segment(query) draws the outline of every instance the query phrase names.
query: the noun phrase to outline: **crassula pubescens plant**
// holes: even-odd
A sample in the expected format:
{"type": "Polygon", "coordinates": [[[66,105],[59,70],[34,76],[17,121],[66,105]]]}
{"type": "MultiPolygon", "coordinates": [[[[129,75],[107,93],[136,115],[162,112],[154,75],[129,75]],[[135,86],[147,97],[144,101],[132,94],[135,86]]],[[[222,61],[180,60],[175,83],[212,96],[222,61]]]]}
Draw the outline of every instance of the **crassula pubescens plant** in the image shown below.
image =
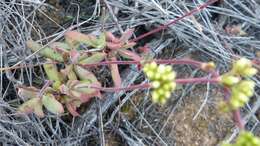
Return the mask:
{"type": "MultiPolygon", "coordinates": [[[[137,61],[141,61],[141,57],[137,54],[127,50],[126,49],[135,45],[135,43],[129,43],[127,40],[133,35],[133,30],[129,28],[120,38],[116,38],[112,33],[107,32],[102,34],[98,37],[90,35],[86,35],[75,31],[70,31],[65,34],[65,42],[55,42],[46,47],[42,48],[43,46],[32,40],[27,41],[27,47],[31,49],[34,52],[38,51],[41,56],[45,57],[47,61],[43,66],[45,72],[51,85],[42,90],[42,94],[37,93],[41,89],[36,89],[32,90],[32,87],[19,87],[18,94],[22,97],[30,99],[19,107],[18,111],[26,113],[34,112],[37,115],[41,117],[44,115],[42,111],[43,106],[52,113],[59,114],[64,112],[62,103],[74,117],[79,115],[76,110],[81,104],[89,101],[93,97],[101,97],[100,89],[101,85],[92,72],[84,67],[89,64],[93,64],[98,63],[104,60],[111,61],[117,61],[118,56],[137,61]],[[89,52],[82,50],[80,45],[85,45],[92,48],[98,49],[101,51],[89,52]],[[64,66],[62,69],[58,69],[57,65],[58,63],[64,66]],[[30,97],[27,96],[28,93],[30,97]]],[[[115,87],[121,87],[121,79],[117,64],[110,64],[111,74],[115,87]]]]}
{"type": "MultiPolygon", "coordinates": [[[[44,86],[40,89],[33,87],[20,86],[18,89],[19,96],[23,98],[25,102],[18,108],[18,113],[34,113],[40,117],[44,117],[43,106],[51,113],[59,115],[65,112],[65,107],[72,116],[79,116],[77,108],[94,97],[102,98],[102,91],[113,92],[124,90],[143,89],[152,88],[151,98],[154,103],[165,104],[178,84],[195,83],[209,83],[218,84],[223,88],[225,96],[224,101],[221,106],[225,111],[232,112],[236,123],[242,130],[244,127],[238,110],[246,105],[250,97],[254,95],[255,82],[249,78],[254,76],[258,71],[253,66],[252,61],[242,57],[235,60],[230,71],[219,75],[213,62],[207,62],[205,63],[188,59],[182,59],[162,60],[150,59],[127,49],[135,46],[137,41],[146,36],[164,29],[168,26],[176,21],[171,22],[143,35],[131,40],[134,29],[129,29],[124,32],[121,37],[116,37],[110,32],[103,32],[98,36],[88,35],[73,31],[68,31],[65,35],[65,41],[52,43],[47,46],[43,46],[36,42],[31,40],[27,41],[27,45],[33,52],[37,52],[42,56],[46,58],[46,62],[43,67],[48,78],[44,86]],[[131,85],[127,87],[121,87],[121,81],[120,72],[118,68],[118,64],[131,64],[138,65],[139,69],[142,69],[149,82],[144,84],[135,85],[131,85]],[[182,64],[191,65],[208,73],[210,76],[195,78],[183,78],[185,79],[176,78],[176,73],[171,67],[175,64],[182,64]],[[113,87],[102,87],[101,82],[97,80],[96,76],[92,71],[91,67],[101,66],[99,65],[108,65],[110,70],[114,85],[113,87]],[[58,63],[63,67],[56,67],[58,63]]],[[[259,139],[248,132],[242,132],[238,138],[238,142],[233,145],[229,144],[223,144],[227,146],[241,146],[246,144],[253,145],[259,145],[259,139]]],[[[211,3],[209,2],[201,6],[196,11],[202,9],[211,3]]],[[[187,16],[193,14],[187,12],[187,16]]]]}

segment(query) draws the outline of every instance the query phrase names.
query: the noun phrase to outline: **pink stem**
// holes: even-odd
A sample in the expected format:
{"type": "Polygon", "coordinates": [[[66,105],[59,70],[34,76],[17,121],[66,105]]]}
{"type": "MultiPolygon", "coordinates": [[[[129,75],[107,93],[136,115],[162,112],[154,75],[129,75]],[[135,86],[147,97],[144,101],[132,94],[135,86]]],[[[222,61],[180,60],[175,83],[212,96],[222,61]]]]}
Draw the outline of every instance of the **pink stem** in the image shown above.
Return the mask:
{"type": "Polygon", "coordinates": [[[205,3],[190,11],[184,15],[175,19],[164,25],[162,25],[157,28],[142,35],[141,35],[138,37],[131,40],[129,41],[131,42],[135,42],[144,38],[150,35],[161,31],[169,27],[170,25],[175,24],[179,21],[188,16],[190,16],[197,12],[198,12],[205,8],[211,4],[218,1],[219,0],[209,0],[209,1],[205,3]]]}
{"type": "MultiPolygon", "coordinates": [[[[200,67],[202,63],[202,62],[197,61],[189,59],[173,59],[169,60],[154,60],[156,63],[161,64],[187,64],[192,65],[198,67],[200,67]]],[[[103,62],[88,64],[78,64],[81,66],[85,67],[89,67],[105,65],[115,64],[124,65],[131,64],[140,65],[141,63],[141,61],[103,61],[103,62]]]]}
{"type": "MultiPolygon", "coordinates": [[[[89,88],[92,88],[107,92],[112,92],[124,90],[126,91],[138,89],[146,89],[151,87],[151,84],[147,83],[143,83],[145,84],[131,85],[127,87],[119,87],[121,88],[113,87],[108,88],[104,87],[100,87],[92,86],[89,88]]],[[[210,79],[203,77],[201,78],[194,78],[180,79],[176,79],[175,82],[180,84],[197,83],[202,83],[200,84],[207,83],[217,83],[219,82],[219,78],[214,78],[210,79]]]]}
{"type": "MultiPolygon", "coordinates": [[[[232,114],[234,123],[241,129],[244,129],[244,122],[241,117],[241,115],[239,109],[232,112],[232,114]]],[[[229,88],[225,87],[223,88],[224,98],[225,102],[226,102],[228,103],[230,99],[229,99],[231,95],[230,90],[229,88]]]]}
{"type": "Polygon", "coordinates": [[[260,65],[260,59],[253,59],[252,61],[254,65],[260,65]]]}
{"type": "Polygon", "coordinates": [[[233,111],[232,115],[233,113],[233,119],[235,123],[240,129],[244,129],[244,122],[241,117],[241,115],[239,109],[234,111],[233,111]]]}
{"type": "Polygon", "coordinates": [[[206,83],[219,83],[220,79],[218,77],[210,79],[206,78],[207,77],[203,77],[201,78],[195,78],[181,79],[176,79],[175,82],[181,84],[197,83],[203,84],[206,83]]]}
{"type": "Polygon", "coordinates": [[[224,98],[224,99],[227,103],[229,100],[230,96],[230,92],[229,88],[225,87],[223,88],[224,98]]]}

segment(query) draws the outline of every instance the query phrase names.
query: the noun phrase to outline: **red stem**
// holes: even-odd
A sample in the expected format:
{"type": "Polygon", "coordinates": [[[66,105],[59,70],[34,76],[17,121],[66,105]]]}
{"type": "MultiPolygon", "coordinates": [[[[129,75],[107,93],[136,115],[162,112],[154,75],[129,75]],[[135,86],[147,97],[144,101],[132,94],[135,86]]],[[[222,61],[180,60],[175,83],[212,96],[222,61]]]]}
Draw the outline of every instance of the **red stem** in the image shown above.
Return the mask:
{"type": "Polygon", "coordinates": [[[223,89],[224,97],[224,101],[229,102],[229,99],[231,95],[230,90],[229,88],[225,87],[223,89]]]}
{"type": "Polygon", "coordinates": [[[244,122],[241,117],[241,115],[239,109],[234,111],[233,112],[233,119],[235,123],[240,129],[244,129],[244,122]]]}
{"type": "Polygon", "coordinates": [[[206,83],[219,83],[220,79],[221,78],[217,77],[209,79],[207,77],[203,77],[201,78],[195,78],[181,79],[176,79],[175,82],[181,84],[197,83],[203,84],[206,83]]]}
{"type": "MultiPolygon", "coordinates": [[[[234,123],[241,129],[244,129],[244,122],[241,116],[239,109],[238,109],[232,112],[232,114],[234,123]]],[[[224,101],[228,103],[230,102],[230,95],[231,97],[230,89],[226,87],[223,88],[224,97],[224,101]]]]}
{"type": "MultiPolygon", "coordinates": [[[[260,65],[260,59],[254,59],[252,60],[253,64],[257,66],[257,65],[260,65]]],[[[258,67],[259,67],[260,66],[258,66],[258,67]]]]}
{"type": "MultiPolygon", "coordinates": [[[[107,87],[100,87],[92,86],[89,88],[94,88],[102,91],[109,92],[121,91],[122,90],[128,91],[138,89],[146,89],[151,87],[152,86],[148,83],[143,83],[145,84],[131,85],[127,87],[119,87],[121,88],[113,87],[105,88],[107,87]]],[[[202,83],[200,84],[207,83],[217,83],[219,82],[219,78],[215,78],[209,79],[205,77],[201,77],[203,78],[192,78],[180,79],[176,79],[175,82],[179,84],[197,83],[202,83]]]]}
{"type": "MultiPolygon", "coordinates": [[[[202,63],[203,62],[196,61],[189,59],[173,59],[169,60],[154,60],[156,63],[161,64],[187,64],[192,65],[198,67],[200,67],[202,63]]],[[[102,62],[90,64],[79,64],[80,66],[85,67],[89,67],[105,65],[115,64],[124,65],[131,64],[140,65],[141,63],[141,61],[104,61],[102,62]]]]}
{"type": "Polygon", "coordinates": [[[175,19],[176,20],[173,20],[164,25],[162,25],[155,29],[139,36],[140,37],[135,38],[129,41],[131,42],[135,42],[144,38],[150,35],[161,31],[169,27],[170,25],[175,24],[179,21],[188,16],[190,16],[197,12],[198,12],[205,8],[211,4],[216,2],[219,0],[209,0],[209,1],[205,3],[190,11],[184,15],[175,19]]]}

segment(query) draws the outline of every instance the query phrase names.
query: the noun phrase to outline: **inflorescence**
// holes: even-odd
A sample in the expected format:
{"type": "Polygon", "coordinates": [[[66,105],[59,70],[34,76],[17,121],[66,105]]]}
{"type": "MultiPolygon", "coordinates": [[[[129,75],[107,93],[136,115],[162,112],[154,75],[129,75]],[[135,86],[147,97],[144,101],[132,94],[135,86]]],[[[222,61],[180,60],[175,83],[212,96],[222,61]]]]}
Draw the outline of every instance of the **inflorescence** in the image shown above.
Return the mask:
{"type": "Polygon", "coordinates": [[[151,85],[153,89],[152,94],[152,100],[154,103],[158,103],[165,104],[168,98],[169,99],[171,95],[171,92],[175,90],[176,86],[176,83],[174,82],[176,75],[176,73],[175,73],[170,65],[158,65],[154,62],[149,63],[145,64],[143,70],[146,75],[151,82],[151,85]]]}
{"type": "Polygon", "coordinates": [[[250,97],[253,96],[254,92],[255,82],[249,78],[254,76],[257,72],[257,69],[253,67],[252,62],[249,60],[245,58],[242,58],[233,63],[233,65],[231,71],[221,76],[221,82],[223,85],[231,90],[231,94],[230,101],[229,103],[232,110],[234,110],[244,106],[249,100],[250,97]]]}

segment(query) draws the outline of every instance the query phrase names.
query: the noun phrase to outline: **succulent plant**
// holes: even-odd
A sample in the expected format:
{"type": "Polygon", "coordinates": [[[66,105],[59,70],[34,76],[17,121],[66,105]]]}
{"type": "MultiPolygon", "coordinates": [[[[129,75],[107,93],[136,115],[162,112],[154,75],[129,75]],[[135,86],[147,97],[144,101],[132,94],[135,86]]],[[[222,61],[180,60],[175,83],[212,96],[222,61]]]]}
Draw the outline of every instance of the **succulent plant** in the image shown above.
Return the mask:
{"type": "MultiPolygon", "coordinates": [[[[128,29],[120,38],[116,38],[113,34],[108,32],[102,33],[98,36],[84,34],[76,31],[69,31],[65,33],[65,42],[55,42],[44,46],[32,40],[27,41],[27,47],[33,51],[46,58],[47,62],[43,66],[46,75],[52,84],[45,89],[37,89],[33,87],[19,88],[18,91],[20,95],[25,101],[19,108],[19,112],[28,113],[34,113],[42,118],[44,114],[42,108],[43,106],[52,113],[57,114],[61,114],[64,112],[63,105],[65,105],[70,113],[74,116],[78,116],[79,115],[76,110],[81,104],[89,101],[93,97],[102,97],[99,89],[101,85],[94,74],[83,66],[85,65],[98,63],[106,59],[106,60],[117,61],[117,55],[129,59],[141,61],[141,57],[137,54],[126,49],[135,45],[135,42],[128,42],[128,39],[133,35],[133,29],[128,29]],[[93,48],[98,51],[87,53],[79,46],[84,45],[90,48],[93,48]],[[57,63],[61,64],[62,67],[57,67],[57,63]]],[[[121,79],[117,64],[111,64],[110,66],[112,77],[116,87],[121,86],[121,79]]]]}
{"type": "Polygon", "coordinates": [[[54,114],[60,114],[64,113],[64,104],[70,113],[74,116],[78,116],[76,109],[78,107],[83,103],[88,102],[91,98],[96,96],[101,98],[101,94],[99,90],[91,88],[90,86],[100,87],[101,85],[96,78],[96,77],[92,72],[81,66],[87,64],[97,63],[105,59],[106,53],[101,52],[89,53],[87,54],[78,50],[78,45],[82,43],[86,43],[85,44],[95,48],[104,48],[106,44],[105,39],[105,33],[101,34],[99,38],[89,35],[87,35],[72,31],[65,34],[65,42],[55,42],[45,47],[31,40],[27,41],[27,46],[34,52],[39,51],[39,54],[46,58],[47,62],[43,66],[46,74],[49,80],[53,83],[45,89],[39,89],[32,87],[18,88],[18,94],[26,101],[17,109],[21,113],[34,113],[40,117],[44,117],[43,106],[49,111],[54,114]],[[63,64],[65,68],[57,68],[56,61],[63,64]]]}

